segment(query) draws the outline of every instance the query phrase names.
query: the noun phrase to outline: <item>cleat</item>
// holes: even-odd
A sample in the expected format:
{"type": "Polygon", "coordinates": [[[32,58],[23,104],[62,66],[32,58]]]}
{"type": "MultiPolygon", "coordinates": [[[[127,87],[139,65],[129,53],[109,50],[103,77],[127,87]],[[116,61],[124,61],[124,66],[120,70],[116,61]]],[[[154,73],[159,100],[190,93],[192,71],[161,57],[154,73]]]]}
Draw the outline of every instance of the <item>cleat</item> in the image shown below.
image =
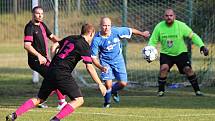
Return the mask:
{"type": "Polygon", "coordinates": [[[49,121],[59,121],[61,120],[56,117],[54,117],[49,121]]]}
{"type": "Polygon", "coordinates": [[[48,108],[48,105],[45,103],[48,101],[44,101],[43,103],[38,104],[37,108],[38,107],[39,108],[48,108]]]}
{"type": "Polygon", "coordinates": [[[201,91],[197,91],[195,92],[196,96],[204,96],[204,95],[201,91]]]}
{"type": "Polygon", "coordinates": [[[116,94],[112,94],[112,97],[115,102],[118,103],[120,102],[120,98],[118,93],[114,93],[116,94]]]}
{"type": "Polygon", "coordinates": [[[15,121],[15,120],[17,117],[16,113],[13,113],[6,116],[6,121],[15,121]]]}
{"type": "Polygon", "coordinates": [[[59,110],[60,110],[67,104],[66,100],[65,102],[62,102],[64,103],[60,105],[60,103],[57,108],[59,110]]]}
{"type": "Polygon", "coordinates": [[[104,103],[103,108],[110,108],[111,104],[110,106],[110,103],[104,103]]]}
{"type": "Polygon", "coordinates": [[[159,91],[158,94],[159,98],[160,97],[164,96],[164,91],[159,91]]]}

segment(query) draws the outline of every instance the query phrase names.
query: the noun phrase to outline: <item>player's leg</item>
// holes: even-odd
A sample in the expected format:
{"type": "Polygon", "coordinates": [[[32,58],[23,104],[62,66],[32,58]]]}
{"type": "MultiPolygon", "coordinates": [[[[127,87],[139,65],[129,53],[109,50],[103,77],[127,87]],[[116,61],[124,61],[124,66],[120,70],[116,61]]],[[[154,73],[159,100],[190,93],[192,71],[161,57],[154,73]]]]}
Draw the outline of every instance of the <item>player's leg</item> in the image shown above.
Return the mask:
{"type": "Polygon", "coordinates": [[[106,80],[105,83],[105,85],[107,89],[107,91],[104,97],[104,103],[103,107],[105,108],[109,108],[110,107],[111,99],[112,85],[112,80],[106,80]]]}
{"type": "Polygon", "coordinates": [[[104,102],[103,107],[109,108],[110,107],[111,99],[112,85],[112,79],[113,79],[115,78],[113,74],[112,68],[106,63],[105,62],[101,62],[101,64],[106,66],[108,69],[108,71],[106,72],[101,72],[100,77],[101,77],[101,81],[102,79],[105,83],[105,85],[107,89],[106,95],[104,97],[104,102]]]}
{"type": "MultiPolygon", "coordinates": [[[[55,93],[57,94],[58,100],[58,105],[57,109],[59,109],[59,110],[64,106],[66,106],[64,105],[68,102],[65,101],[65,96],[63,95],[62,94],[59,90],[54,90],[50,95],[50,96],[55,93]]],[[[48,70],[48,65],[35,65],[32,67],[30,67],[39,73],[43,78],[45,77],[48,70]]],[[[37,106],[40,108],[47,108],[48,107],[45,102],[40,104],[37,106]]]]}
{"type": "Polygon", "coordinates": [[[72,114],[75,110],[76,109],[81,106],[84,102],[84,101],[83,97],[78,97],[74,99],[67,103],[58,114],[55,114],[57,115],[53,117],[50,121],[59,121],[64,118],[70,114],[72,114]]]}
{"type": "Polygon", "coordinates": [[[113,68],[113,73],[117,81],[118,82],[115,82],[112,86],[112,94],[113,100],[117,103],[119,103],[120,99],[119,97],[119,93],[118,92],[123,89],[123,88],[127,86],[127,74],[126,67],[124,61],[124,59],[121,59],[123,60],[117,62],[116,64],[115,62],[112,68],[113,68]]]}
{"type": "Polygon", "coordinates": [[[160,68],[158,80],[158,96],[164,96],[166,81],[168,74],[168,73],[170,70],[174,63],[172,62],[172,58],[169,56],[164,54],[160,54],[160,68]]]}
{"type": "Polygon", "coordinates": [[[64,107],[67,103],[65,99],[65,97],[67,96],[63,95],[58,89],[56,90],[55,91],[58,97],[58,105],[57,109],[60,110],[64,107]]]}
{"type": "Polygon", "coordinates": [[[6,117],[6,121],[13,121],[18,117],[22,115],[24,113],[38,105],[38,104],[42,102],[42,100],[38,98],[32,98],[30,99],[29,99],[25,102],[18,108],[17,109],[16,111],[11,114],[7,115],[6,117]]]}
{"type": "Polygon", "coordinates": [[[64,79],[65,80],[58,81],[57,86],[58,89],[64,94],[68,96],[71,100],[71,101],[64,106],[60,111],[60,112],[55,115],[50,121],[59,121],[64,118],[70,114],[72,114],[76,108],[80,107],[84,102],[82,94],[80,89],[75,81],[71,75],[69,75],[67,76],[71,78],[68,81],[68,78],[64,79]]]}
{"type": "Polygon", "coordinates": [[[176,64],[181,74],[186,74],[187,78],[191,84],[197,96],[201,96],[203,95],[200,91],[199,85],[197,80],[197,76],[196,75],[192,69],[190,59],[189,61],[188,53],[183,53],[179,55],[177,61],[177,63],[176,64]]]}
{"type": "Polygon", "coordinates": [[[51,86],[50,81],[44,80],[43,81],[39,91],[38,96],[37,98],[33,98],[28,100],[19,107],[15,112],[11,114],[6,117],[6,121],[13,121],[18,117],[22,115],[22,114],[35,107],[36,106],[38,106],[38,104],[43,103],[48,97],[52,90],[54,90],[54,86],[53,88],[52,85],[51,86]]]}

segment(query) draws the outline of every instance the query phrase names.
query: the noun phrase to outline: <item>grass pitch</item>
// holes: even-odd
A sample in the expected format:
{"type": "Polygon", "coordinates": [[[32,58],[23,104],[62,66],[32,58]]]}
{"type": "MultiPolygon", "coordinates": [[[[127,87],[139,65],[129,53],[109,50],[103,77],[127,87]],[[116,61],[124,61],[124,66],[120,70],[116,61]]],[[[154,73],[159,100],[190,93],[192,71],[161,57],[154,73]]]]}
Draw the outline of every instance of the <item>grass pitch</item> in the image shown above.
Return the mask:
{"type": "MultiPolygon", "coordinates": [[[[85,102],[83,106],[75,111],[72,115],[62,120],[65,121],[215,121],[215,96],[213,93],[215,89],[211,88],[203,88],[205,95],[204,97],[196,97],[192,91],[191,87],[182,88],[174,89],[167,88],[166,96],[162,97],[157,97],[156,92],[157,88],[128,89],[121,92],[121,103],[117,104],[113,102],[112,107],[108,109],[106,108],[102,108],[103,99],[98,90],[97,89],[81,88],[85,96],[85,102]]],[[[54,95],[48,99],[49,108],[45,109],[36,108],[31,110],[23,115],[16,120],[18,121],[47,121],[58,112],[56,108],[57,104],[56,96],[54,95]]],[[[7,96],[5,95],[0,98],[0,120],[3,121],[6,115],[14,111],[21,104],[27,99],[31,97],[29,94],[27,95],[7,96]]],[[[36,94],[36,88],[34,93],[36,94]]],[[[19,92],[19,90],[16,91],[19,92]]]]}

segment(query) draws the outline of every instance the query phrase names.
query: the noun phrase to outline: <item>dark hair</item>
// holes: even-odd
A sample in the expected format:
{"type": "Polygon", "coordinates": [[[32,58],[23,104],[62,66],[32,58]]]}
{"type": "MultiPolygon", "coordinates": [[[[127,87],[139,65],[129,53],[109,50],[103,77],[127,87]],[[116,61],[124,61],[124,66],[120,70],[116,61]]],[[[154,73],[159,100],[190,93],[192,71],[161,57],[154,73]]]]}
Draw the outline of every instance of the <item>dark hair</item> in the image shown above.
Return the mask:
{"type": "Polygon", "coordinates": [[[95,32],[95,29],[93,25],[88,23],[87,23],[83,25],[82,26],[81,31],[81,35],[85,35],[91,32],[95,32]]]}
{"type": "Polygon", "coordinates": [[[36,9],[44,9],[40,6],[36,6],[32,9],[32,13],[35,13],[36,9]]]}

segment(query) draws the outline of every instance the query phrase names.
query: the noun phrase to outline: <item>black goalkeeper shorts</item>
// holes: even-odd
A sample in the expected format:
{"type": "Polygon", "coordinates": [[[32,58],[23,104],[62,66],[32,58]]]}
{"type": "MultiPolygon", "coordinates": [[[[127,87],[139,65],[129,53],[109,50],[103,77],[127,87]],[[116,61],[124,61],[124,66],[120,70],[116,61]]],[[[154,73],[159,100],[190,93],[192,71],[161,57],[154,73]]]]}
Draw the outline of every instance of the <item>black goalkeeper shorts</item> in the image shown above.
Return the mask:
{"type": "Polygon", "coordinates": [[[161,53],[160,56],[160,65],[164,64],[168,64],[169,66],[169,72],[170,70],[175,63],[178,69],[181,74],[184,74],[184,70],[183,72],[184,67],[188,66],[192,68],[191,65],[191,63],[188,56],[188,52],[184,52],[179,55],[177,56],[171,56],[161,53]]]}

